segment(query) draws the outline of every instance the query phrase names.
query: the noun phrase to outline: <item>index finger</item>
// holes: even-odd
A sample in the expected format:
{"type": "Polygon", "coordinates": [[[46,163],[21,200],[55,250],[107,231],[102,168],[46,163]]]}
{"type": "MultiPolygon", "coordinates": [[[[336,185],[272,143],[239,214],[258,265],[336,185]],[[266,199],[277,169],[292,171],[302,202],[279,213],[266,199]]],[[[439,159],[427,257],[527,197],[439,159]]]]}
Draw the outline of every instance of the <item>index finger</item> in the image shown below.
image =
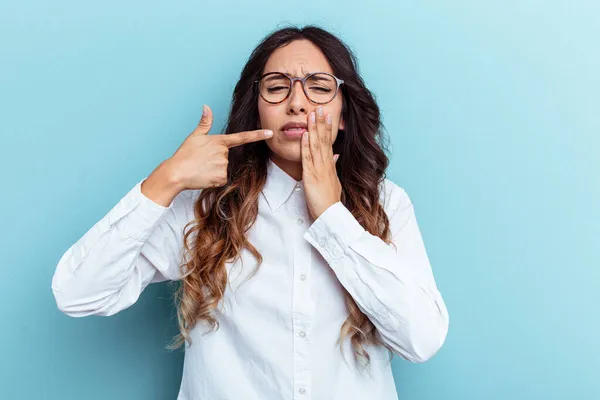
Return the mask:
{"type": "Polygon", "coordinates": [[[249,131],[245,131],[236,133],[221,135],[223,141],[229,148],[244,144],[258,141],[267,139],[273,136],[273,132],[270,130],[265,130],[261,129],[259,130],[249,131]]]}

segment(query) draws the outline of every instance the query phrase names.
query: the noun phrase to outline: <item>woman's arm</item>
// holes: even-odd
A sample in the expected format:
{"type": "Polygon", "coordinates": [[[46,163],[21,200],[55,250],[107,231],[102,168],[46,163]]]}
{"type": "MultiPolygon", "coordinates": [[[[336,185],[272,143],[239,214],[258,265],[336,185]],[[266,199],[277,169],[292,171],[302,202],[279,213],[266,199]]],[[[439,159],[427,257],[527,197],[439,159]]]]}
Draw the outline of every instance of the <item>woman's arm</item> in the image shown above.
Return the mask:
{"type": "Polygon", "coordinates": [[[180,265],[183,260],[183,227],[194,217],[193,210],[194,195],[204,189],[221,186],[228,182],[228,148],[267,139],[274,134],[269,130],[257,130],[226,134],[208,135],[213,120],[212,111],[205,105],[203,115],[197,126],[172,156],[157,167],[144,183],[140,182],[105,216],[98,222],[61,257],[52,281],[52,288],[59,309],[70,316],[103,315],[112,315],[134,304],[148,283],[180,278],[180,265]]]}
{"type": "Polygon", "coordinates": [[[433,356],[440,348],[445,340],[449,324],[448,312],[441,295],[437,288],[415,215],[413,204],[403,189],[385,178],[385,197],[389,198],[384,207],[390,219],[390,228],[397,251],[378,237],[367,232],[340,201],[332,205],[314,222],[304,236],[323,256],[335,273],[341,283],[354,299],[361,310],[369,317],[384,339],[401,357],[413,362],[424,362],[433,356]]]}
{"type": "Polygon", "coordinates": [[[52,281],[52,288],[58,308],[66,314],[75,317],[94,315],[109,316],[129,307],[135,303],[149,283],[180,279],[180,265],[182,260],[183,240],[183,227],[193,216],[193,195],[196,191],[182,191],[176,195],[168,207],[159,204],[144,195],[141,188],[145,179],[136,184],[110,211],[65,252],[58,263],[52,281]]]}

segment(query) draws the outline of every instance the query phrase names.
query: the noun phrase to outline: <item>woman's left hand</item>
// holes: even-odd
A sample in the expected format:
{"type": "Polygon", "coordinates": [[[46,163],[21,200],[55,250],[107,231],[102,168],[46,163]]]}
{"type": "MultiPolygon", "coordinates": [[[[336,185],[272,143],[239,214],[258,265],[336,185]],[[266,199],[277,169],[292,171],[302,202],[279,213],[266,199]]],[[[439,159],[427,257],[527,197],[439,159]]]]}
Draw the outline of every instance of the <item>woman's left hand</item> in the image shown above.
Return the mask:
{"type": "Polygon", "coordinates": [[[313,112],[309,115],[308,130],[302,137],[301,146],[303,173],[302,177],[304,184],[306,200],[309,212],[315,221],[327,208],[341,200],[342,188],[337,173],[335,164],[339,155],[333,155],[333,137],[331,115],[323,116],[322,106],[316,109],[321,110],[320,114],[313,112]]]}

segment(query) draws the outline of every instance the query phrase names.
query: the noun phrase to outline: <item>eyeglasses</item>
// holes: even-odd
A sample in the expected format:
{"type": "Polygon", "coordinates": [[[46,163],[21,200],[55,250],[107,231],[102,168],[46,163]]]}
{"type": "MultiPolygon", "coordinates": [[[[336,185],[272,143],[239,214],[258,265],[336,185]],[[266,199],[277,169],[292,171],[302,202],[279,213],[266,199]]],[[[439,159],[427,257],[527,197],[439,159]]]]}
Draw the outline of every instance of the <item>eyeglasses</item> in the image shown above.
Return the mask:
{"type": "Polygon", "coordinates": [[[319,104],[325,104],[331,102],[335,97],[339,91],[339,87],[344,81],[331,74],[322,72],[318,72],[307,75],[303,78],[297,77],[292,77],[287,74],[279,72],[269,72],[254,82],[257,84],[260,96],[267,102],[273,104],[281,103],[289,97],[295,82],[298,81],[302,82],[303,90],[306,96],[311,102],[319,104]]]}

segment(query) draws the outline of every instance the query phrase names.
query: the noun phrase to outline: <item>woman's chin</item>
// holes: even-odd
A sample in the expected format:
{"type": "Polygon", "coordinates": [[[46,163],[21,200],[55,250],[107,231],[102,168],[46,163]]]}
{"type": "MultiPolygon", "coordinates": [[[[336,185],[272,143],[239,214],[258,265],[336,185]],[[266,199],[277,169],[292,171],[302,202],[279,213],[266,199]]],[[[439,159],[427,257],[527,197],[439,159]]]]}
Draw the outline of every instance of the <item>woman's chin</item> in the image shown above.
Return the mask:
{"type": "Polygon", "coordinates": [[[271,148],[271,157],[287,163],[301,163],[302,161],[301,150],[296,151],[292,151],[288,149],[285,151],[275,151],[271,148]]]}

